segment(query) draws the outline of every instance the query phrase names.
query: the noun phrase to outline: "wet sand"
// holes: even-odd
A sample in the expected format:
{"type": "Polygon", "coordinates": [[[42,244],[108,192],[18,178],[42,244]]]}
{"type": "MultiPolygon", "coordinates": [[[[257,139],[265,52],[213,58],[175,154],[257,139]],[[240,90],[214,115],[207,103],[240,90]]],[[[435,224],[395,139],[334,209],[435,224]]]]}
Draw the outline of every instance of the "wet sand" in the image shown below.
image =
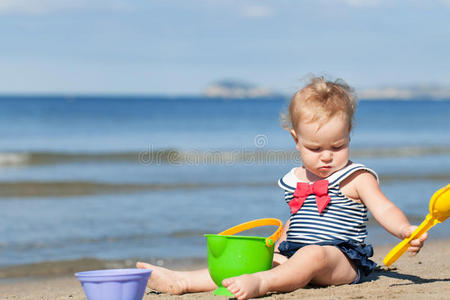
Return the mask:
{"type": "MultiPolygon", "coordinates": [[[[267,295],[262,299],[399,299],[406,299],[410,300],[423,299],[429,300],[440,299],[450,299],[450,240],[435,240],[427,242],[417,257],[410,257],[406,254],[389,268],[384,267],[382,263],[383,256],[389,251],[391,247],[375,247],[375,254],[374,259],[379,265],[376,271],[369,276],[363,283],[355,285],[334,286],[323,288],[309,287],[289,293],[267,295]]],[[[41,276],[37,278],[29,279],[17,278],[0,280],[0,299],[47,300],[53,299],[80,300],[86,299],[80,284],[74,276],[45,277],[41,276]]],[[[177,299],[192,300],[215,299],[227,299],[221,296],[214,296],[210,293],[199,293],[176,296],[148,293],[144,296],[144,300],[156,299],[161,300],[173,300],[177,299]]],[[[198,261],[196,267],[203,266],[202,261],[198,261]]],[[[186,269],[181,264],[180,268],[186,269]]]]}

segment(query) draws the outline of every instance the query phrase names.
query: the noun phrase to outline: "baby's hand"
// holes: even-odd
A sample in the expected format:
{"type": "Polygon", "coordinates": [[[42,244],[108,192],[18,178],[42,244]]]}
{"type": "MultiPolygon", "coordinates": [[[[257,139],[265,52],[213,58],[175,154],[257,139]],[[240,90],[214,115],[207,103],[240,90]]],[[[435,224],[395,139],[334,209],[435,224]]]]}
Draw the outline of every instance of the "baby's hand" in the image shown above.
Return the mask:
{"type": "MultiPolygon", "coordinates": [[[[414,256],[419,252],[428,236],[428,233],[425,232],[423,235],[418,238],[410,241],[410,246],[407,251],[411,253],[410,254],[414,256]]],[[[404,238],[408,238],[414,231],[418,226],[416,226],[410,225],[404,229],[404,238]]]]}

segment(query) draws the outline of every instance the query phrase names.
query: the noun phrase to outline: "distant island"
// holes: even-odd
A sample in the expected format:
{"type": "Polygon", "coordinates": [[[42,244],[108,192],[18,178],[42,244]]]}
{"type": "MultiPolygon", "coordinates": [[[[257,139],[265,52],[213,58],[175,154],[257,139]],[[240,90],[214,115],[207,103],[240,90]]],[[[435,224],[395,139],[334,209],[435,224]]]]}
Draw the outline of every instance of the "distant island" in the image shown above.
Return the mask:
{"type": "Polygon", "coordinates": [[[444,87],[436,85],[416,85],[418,86],[404,87],[389,87],[373,89],[367,89],[357,90],[357,94],[360,99],[369,100],[382,100],[387,99],[410,100],[450,100],[450,87],[444,87]]]}
{"type": "Polygon", "coordinates": [[[208,86],[204,92],[204,96],[214,98],[240,99],[249,98],[268,98],[284,96],[279,93],[273,91],[267,88],[257,86],[243,81],[235,80],[222,80],[208,86]]]}
{"type": "MultiPolygon", "coordinates": [[[[450,87],[444,87],[436,85],[415,85],[417,86],[403,87],[385,87],[379,88],[357,89],[356,92],[359,99],[364,100],[387,100],[391,99],[402,100],[450,100],[450,87]]],[[[259,86],[240,80],[220,80],[208,86],[203,93],[204,97],[217,98],[233,99],[264,98],[273,98],[286,97],[287,95],[271,90],[271,89],[259,86]]]]}

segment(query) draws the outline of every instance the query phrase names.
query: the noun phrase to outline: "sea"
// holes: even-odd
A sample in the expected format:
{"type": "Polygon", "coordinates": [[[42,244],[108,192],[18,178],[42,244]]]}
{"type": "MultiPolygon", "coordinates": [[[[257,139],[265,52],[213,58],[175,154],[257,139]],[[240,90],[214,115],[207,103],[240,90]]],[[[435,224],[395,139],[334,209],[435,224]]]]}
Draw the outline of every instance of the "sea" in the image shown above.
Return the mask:
{"type": "MultiPolygon", "coordinates": [[[[283,192],[277,185],[277,180],[292,168],[302,164],[289,133],[281,127],[280,115],[287,110],[288,98],[282,97],[259,99],[224,99],[184,96],[1,96],[0,101],[0,268],[56,262],[74,261],[90,258],[101,260],[132,260],[177,259],[189,261],[206,256],[206,233],[217,233],[237,224],[259,218],[278,218],[284,222],[289,218],[289,208],[283,198],[283,192]]],[[[450,101],[416,100],[375,100],[360,101],[351,138],[351,160],[368,165],[378,173],[382,190],[405,213],[412,223],[420,224],[428,212],[429,201],[433,193],[450,182],[450,101]]],[[[370,216],[368,243],[376,245],[395,245],[399,240],[388,233],[370,216]]],[[[450,222],[435,225],[430,232],[430,239],[450,238],[450,222]]],[[[257,229],[252,235],[269,236],[274,228],[257,229]]]]}

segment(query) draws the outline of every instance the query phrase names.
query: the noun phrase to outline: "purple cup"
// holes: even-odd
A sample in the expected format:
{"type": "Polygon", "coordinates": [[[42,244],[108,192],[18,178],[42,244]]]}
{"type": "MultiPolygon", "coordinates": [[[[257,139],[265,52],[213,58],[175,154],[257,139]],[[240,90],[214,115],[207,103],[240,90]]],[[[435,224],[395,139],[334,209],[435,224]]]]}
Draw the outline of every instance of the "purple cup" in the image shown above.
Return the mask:
{"type": "Polygon", "coordinates": [[[88,300],[141,300],[144,295],[148,279],[152,271],[149,269],[113,269],[88,271],[75,273],[75,275],[81,283],[85,294],[88,300]]]}

